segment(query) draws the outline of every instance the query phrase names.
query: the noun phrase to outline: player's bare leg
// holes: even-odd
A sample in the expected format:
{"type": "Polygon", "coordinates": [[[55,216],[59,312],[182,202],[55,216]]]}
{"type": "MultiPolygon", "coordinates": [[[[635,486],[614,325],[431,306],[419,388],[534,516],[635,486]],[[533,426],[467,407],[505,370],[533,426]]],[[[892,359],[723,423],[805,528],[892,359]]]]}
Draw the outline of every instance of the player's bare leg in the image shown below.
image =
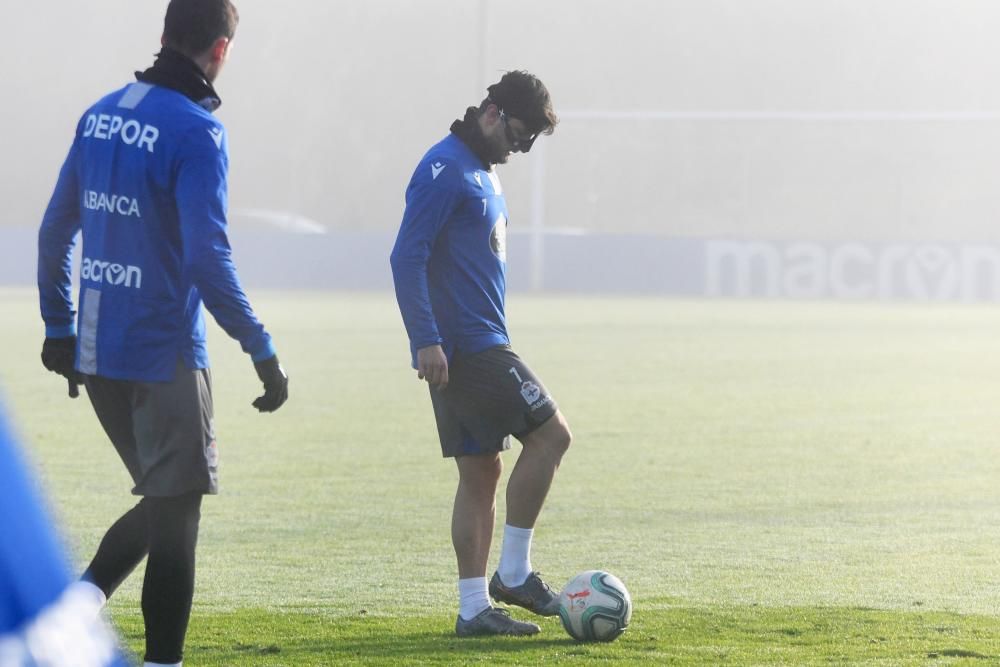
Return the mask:
{"type": "Polygon", "coordinates": [[[506,520],[509,525],[525,529],[533,528],[546,498],[555,474],[573,438],[562,412],[558,411],[540,427],[522,438],[523,449],[510,476],[506,492],[507,514],[506,520]]]}
{"type": "Polygon", "coordinates": [[[534,526],[562,458],[570,445],[572,437],[565,419],[558,410],[545,424],[522,438],[523,449],[513,470],[507,488],[507,515],[500,564],[489,585],[490,595],[498,601],[523,607],[539,615],[550,616],[558,613],[558,596],[531,567],[530,550],[534,526]]]}
{"type": "Polygon", "coordinates": [[[459,470],[459,484],[455,499],[452,522],[452,536],[459,567],[460,610],[456,623],[456,634],[461,637],[492,635],[531,635],[540,632],[537,625],[512,619],[506,611],[492,607],[487,593],[486,570],[492,538],[496,507],[495,498],[502,467],[499,453],[478,456],[463,456],[456,459],[459,470]]]}
{"type": "Polygon", "coordinates": [[[460,578],[485,577],[495,518],[496,504],[496,492],[503,466],[499,453],[474,456],[464,456],[456,458],[459,474],[459,482],[454,505],[452,521],[452,538],[457,558],[460,578]]]}

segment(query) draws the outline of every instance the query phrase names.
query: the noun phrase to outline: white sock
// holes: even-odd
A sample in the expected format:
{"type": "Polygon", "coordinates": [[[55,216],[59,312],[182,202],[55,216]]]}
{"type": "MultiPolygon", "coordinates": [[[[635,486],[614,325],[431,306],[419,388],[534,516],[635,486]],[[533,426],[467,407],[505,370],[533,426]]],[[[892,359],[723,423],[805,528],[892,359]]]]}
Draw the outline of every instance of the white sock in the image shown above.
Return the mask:
{"type": "Polygon", "coordinates": [[[533,570],[530,561],[530,550],[533,533],[533,529],[527,528],[518,528],[505,523],[501,556],[498,570],[500,578],[506,586],[521,586],[533,570]]]}
{"type": "Polygon", "coordinates": [[[147,661],[143,663],[143,667],[182,667],[182,662],[172,663],[168,664],[162,663],[155,663],[147,661]]]}
{"type": "Polygon", "coordinates": [[[460,603],[459,615],[466,621],[470,620],[486,609],[491,606],[488,597],[487,580],[484,576],[464,579],[459,579],[458,584],[460,603]]]}
{"type": "Polygon", "coordinates": [[[79,580],[70,584],[67,589],[67,592],[78,598],[85,607],[92,613],[94,618],[98,616],[101,610],[107,604],[107,599],[104,593],[101,589],[91,582],[83,580],[79,580]]]}

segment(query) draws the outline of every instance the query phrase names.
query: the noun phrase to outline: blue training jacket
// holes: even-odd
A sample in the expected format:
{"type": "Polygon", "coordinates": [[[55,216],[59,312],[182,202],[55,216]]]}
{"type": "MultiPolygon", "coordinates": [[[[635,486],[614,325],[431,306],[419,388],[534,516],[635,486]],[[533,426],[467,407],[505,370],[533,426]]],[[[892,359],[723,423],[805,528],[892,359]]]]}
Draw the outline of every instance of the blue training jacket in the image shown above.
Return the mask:
{"type": "Polygon", "coordinates": [[[441,344],[449,360],[457,353],[472,354],[497,345],[509,344],[504,311],[506,264],[506,237],[508,213],[501,185],[495,170],[488,170],[468,146],[453,133],[426,152],[415,170],[406,191],[406,206],[399,232],[390,258],[397,299],[410,342],[415,367],[417,349],[436,344],[441,344]]]}
{"type": "Polygon", "coordinates": [[[224,127],[209,112],[176,90],[137,81],[103,98],[83,114],[39,231],[38,282],[42,315],[49,338],[78,334],[77,369],[83,373],[134,381],[171,381],[179,358],[190,368],[208,367],[202,300],[223,329],[257,362],[275,354],[270,337],[254,315],[237,276],[226,231],[228,148],[224,127]],[[82,230],[82,250],[78,324],[70,291],[71,251],[82,230]]]}

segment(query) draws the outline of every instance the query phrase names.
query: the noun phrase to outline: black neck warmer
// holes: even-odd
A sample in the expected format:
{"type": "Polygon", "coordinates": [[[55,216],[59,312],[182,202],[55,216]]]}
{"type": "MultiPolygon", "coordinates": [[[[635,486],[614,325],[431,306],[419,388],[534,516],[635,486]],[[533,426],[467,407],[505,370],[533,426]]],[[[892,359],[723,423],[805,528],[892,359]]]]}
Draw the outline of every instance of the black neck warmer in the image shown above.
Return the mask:
{"type": "Polygon", "coordinates": [[[477,121],[479,113],[477,107],[468,107],[463,120],[455,120],[450,127],[450,131],[466,144],[488,169],[498,161],[493,158],[491,148],[483,136],[477,121]]]}
{"type": "Polygon", "coordinates": [[[157,55],[153,66],[142,72],[135,72],[136,79],[141,82],[167,87],[181,93],[210,112],[215,111],[221,104],[221,100],[201,69],[191,59],[175,50],[165,47],[157,55]]]}

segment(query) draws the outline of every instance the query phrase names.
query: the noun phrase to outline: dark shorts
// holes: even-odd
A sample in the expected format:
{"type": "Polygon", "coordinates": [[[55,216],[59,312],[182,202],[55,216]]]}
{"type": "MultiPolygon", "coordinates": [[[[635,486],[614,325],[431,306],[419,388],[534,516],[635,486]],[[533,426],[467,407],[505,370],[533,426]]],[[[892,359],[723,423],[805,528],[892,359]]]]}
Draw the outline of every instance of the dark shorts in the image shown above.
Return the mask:
{"type": "Polygon", "coordinates": [[[214,435],[210,371],[206,369],[191,370],[179,363],[174,379],[165,383],[150,383],[116,380],[90,375],[84,376],[87,393],[102,425],[135,483],[132,493],[141,496],[168,497],[194,492],[214,495],[218,490],[218,452],[214,435]]]}
{"type": "Polygon", "coordinates": [[[443,456],[454,457],[503,451],[510,448],[509,435],[520,438],[538,428],[556,413],[557,405],[541,382],[509,346],[497,346],[472,355],[456,357],[449,366],[449,384],[442,392],[432,386],[430,390],[443,456]]]}

